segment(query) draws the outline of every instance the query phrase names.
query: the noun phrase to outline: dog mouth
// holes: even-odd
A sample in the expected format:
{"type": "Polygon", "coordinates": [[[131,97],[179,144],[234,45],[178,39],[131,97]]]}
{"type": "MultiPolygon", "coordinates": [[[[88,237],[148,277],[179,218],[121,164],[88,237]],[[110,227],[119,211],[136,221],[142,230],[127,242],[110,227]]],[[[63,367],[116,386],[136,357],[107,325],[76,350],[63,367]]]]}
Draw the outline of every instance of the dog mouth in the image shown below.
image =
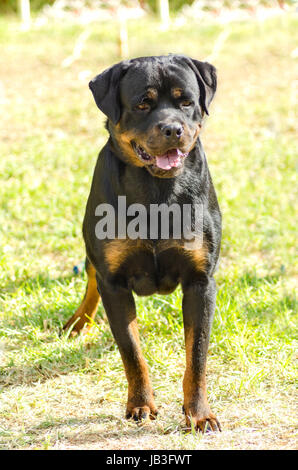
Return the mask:
{"type": "Polygon", "coordinates": [[[152,155],[146,152],[144,148],[132,141],[132,145],[135,152],[140,159],[142,161],[148,165],[157,169],[169,171],[175,168],[178,169],[182,167],[184,159],[187,157],[188,153],[183,153],[180,149],[176,148],[170,149],[162,155],[152,155]]]}

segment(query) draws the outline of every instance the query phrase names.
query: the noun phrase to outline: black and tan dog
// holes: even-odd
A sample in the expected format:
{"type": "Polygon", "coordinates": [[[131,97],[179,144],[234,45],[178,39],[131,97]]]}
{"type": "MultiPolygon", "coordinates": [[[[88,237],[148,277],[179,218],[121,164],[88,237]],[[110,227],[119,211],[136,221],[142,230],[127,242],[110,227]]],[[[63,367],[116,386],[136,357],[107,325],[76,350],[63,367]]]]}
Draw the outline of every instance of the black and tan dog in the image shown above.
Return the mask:
{"type": "Polygon", "coordinates": [[[183,316],[185,332],[186,358],[186,368],[183,382],[184,400],[183,407],[188,428],[193,421],[195,429],[203,431],[208,425],[213,430],[221,429],[219,423],[208,404],[206,390],[206,361],[210,332],[215,306],[216,288],[213,276],[219,256],[221,233],[221,217],[205,154],[199,138],[203,118],[213,98],[216,88],[216,71],[212,65],[180,55],[139,58],[122,62],[111,67],[93,79],[89,84],[97,106],[108,117],[107,126],[110,136],[97,160],[83,225],[83,232],[86,248],[86,270],[88,274],[88,283],[86,293],[81,305],[65,326],[78,333],[95,316],[100,295],[123,361],[128,382],[128,396],[126,416],[139,420],[149,415],[154,418],[157,412],[147,366],[140,348],[133,291],[138,295],[167,294],[172,292],[180,282],[183,290],[183,316]],[[104,203],[112,205],[117,213],[117,196],[126,196],[127,205],[138,203],[148,208],[152,204],[193,204],[199,204],[203,211],[203,242],[189,249],[183,238],[165,240],[158,237],[134,240],[130,238],[98,239],[95,229],[98,219],[96,212],[97,206],[104,203]]]}

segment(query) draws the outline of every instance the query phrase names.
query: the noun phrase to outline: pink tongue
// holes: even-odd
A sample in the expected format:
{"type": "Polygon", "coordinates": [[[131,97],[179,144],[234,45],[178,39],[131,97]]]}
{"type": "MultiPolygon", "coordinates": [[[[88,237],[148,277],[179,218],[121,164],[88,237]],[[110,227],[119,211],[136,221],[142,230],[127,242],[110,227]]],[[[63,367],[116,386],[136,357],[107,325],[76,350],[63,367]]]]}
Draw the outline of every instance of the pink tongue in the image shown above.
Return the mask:
{"type": "Polygon", "coordinates": [[[165,154],[160,156],[156,156],[156,165],[160,168],[166,170],[168,170],[172,168],[172,167],[176,167],[180,165],[180,158],[183,154],[182,153],[179,149],[174,149],[169,151],[165,154]]]}

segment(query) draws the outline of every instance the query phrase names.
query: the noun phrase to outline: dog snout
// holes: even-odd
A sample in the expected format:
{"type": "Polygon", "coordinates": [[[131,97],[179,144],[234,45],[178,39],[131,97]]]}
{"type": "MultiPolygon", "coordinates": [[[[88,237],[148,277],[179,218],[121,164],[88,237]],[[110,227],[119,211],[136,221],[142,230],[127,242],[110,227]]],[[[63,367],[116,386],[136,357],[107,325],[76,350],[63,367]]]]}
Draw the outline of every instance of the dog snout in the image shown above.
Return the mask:
{"type": "Polygon", "coordinates": [[[167,138],[168,140],[172,140],[175,141],[180,139],[183,134],[184,130],[182,125],[178,122],[175,122],[171,123],[160,123],[159,126],[158,126],[163,136],[167,138]]]}

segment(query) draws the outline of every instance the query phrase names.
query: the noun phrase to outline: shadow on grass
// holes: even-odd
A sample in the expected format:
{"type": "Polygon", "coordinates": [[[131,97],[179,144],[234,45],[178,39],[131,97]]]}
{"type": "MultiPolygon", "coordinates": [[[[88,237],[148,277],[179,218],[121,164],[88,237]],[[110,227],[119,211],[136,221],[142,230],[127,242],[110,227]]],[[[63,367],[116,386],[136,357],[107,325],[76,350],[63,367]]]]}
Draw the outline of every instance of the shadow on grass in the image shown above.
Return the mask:
{"type": "Polygon", "coordinates": [[[103,410],[98,412],[96,417],[93,416],[81,418],[74,418],[56,421],[46,420],[26,431],[32,435],[37,435],[40,442],[42,432],[48,435],[49,432],[58,432],[65,427],[70,434],[72,429],[78,429],[83,426],[82,432],[75,432],[74,435],[70,435],[63,440],[68,444],[82,446],[94,443],[103,444],[110,440],[136,439],[137,438],[158,436],[181,433],[186,434],[185,421],[181,413],[179,424],[177,421],[179,414],[174,418],[170,417],[168,423],[165,423],[164,417],[159,417],[155,420],[150,420],[140,423],[135,423],[132,419],[128,420],[124,419],[125,402],[122,403],[116,414],[107,413],[103,410]],[[102,425],[98,431],[91,428],[102,425]]]}

